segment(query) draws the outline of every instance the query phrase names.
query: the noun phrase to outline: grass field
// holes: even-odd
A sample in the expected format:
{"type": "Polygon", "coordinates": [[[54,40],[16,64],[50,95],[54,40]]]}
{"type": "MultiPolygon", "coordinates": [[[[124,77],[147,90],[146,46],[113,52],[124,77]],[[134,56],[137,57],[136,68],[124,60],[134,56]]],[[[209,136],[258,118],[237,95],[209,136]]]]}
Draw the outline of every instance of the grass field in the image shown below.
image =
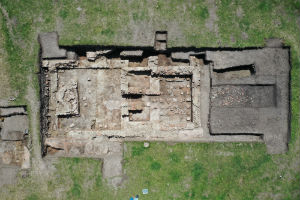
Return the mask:
{"type": "Polygon", "coordinates": [[[0,188],[0,199],[25,199],[29,200],[44,199],[129,199],[130,195],[141,194],[141,189],[148,188],[150,194],[144,195],[139,199],[282,199],[300,199],[300,134],[299,130],[300,54],[300,0],[216,0],[215,4],[209,0],[205,1],[162,0],[152,1],[141,0],[81,1],[64,0],[60,1],[32,0],[0,0],[1,11],[0,20],[0,77],[9,78],[0,80],[0,93],[6,95],[17,94],[16,104],[27,104],[25,97],[27,85],[34,84],[38,95],[39,86],[35,74],[38,70],[38,58],[39,46],[37,42],[37,33],[58,30],[61,45],[87,44],[151,46],[154,30],[168,30],[168,46],[230,47],[263,46],[266,38],[276,37],[282,38],[285,44],[291,48],[291,109],[292,113],[291,128],[291,140],[288,153],[281,155],[267,155],[265,144],[247,143],[211,143],[189,144],[150,143],[150,147],[145,150],[140,142],[126,143],[124,166],[127,177],[123,187],[117,190],[109,189],[101,177],[101,161],[91,159],[65,158],[56,162],[56,168],[47,179],[37,177],[33,175],[25,178],[20,178],[19,184],[0,188]],[[30,73],[36,78],[28,80],[30,73]]]}

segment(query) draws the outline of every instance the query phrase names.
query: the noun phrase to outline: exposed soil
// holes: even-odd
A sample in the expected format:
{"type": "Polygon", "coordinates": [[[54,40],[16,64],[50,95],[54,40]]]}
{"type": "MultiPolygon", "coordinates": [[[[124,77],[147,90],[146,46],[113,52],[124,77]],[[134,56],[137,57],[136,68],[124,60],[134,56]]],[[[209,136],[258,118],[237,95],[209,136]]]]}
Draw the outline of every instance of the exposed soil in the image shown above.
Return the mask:
{"type": "Polygon", "coordinates": [[[244,14],[244,12],[241,6],[239,6],[236,11],[236,13],[237,17],[242,18],[244,14]]]}

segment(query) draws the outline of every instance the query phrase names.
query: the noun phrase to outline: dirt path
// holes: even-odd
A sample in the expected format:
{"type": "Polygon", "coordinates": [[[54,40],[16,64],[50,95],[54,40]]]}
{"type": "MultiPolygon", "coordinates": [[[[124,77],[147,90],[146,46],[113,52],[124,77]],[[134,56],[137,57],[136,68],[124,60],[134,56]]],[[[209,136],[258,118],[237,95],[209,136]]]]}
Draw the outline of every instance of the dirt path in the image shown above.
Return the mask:
{"type": "Polygon", "coordinates": [[[46,167],[41,155],[40,131],[39,124],[39,117],[40,103],[35,91],[33,87],[32,79],[32,75],[28,76],[29,82],[27,89],[27,93],[26,98],[28,102],[30,111],[29,113],[30,117],[30,125],[32,145],[31,152],[32,170],[34,174],[39,175],[45,174],[46,170],[46,167]]]}
{"type": "Polygon", "coordinates": [[[217,9],[219,8],[217,8],[215,0],[207,0],[206,3],[208,5],[209,17],[206,21],[205,25],[209,30],[210,31],[215,33],[217,37],[219,34],[218,25],[217,21],[218,23],[217,9]]]}

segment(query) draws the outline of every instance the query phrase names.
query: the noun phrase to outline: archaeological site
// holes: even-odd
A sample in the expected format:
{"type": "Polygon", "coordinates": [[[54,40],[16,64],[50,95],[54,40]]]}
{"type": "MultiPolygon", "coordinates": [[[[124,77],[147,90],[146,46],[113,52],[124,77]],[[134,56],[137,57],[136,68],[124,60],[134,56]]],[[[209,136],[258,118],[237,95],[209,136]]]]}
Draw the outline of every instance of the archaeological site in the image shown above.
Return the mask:
{"type": "Polygon", "coordinates": [[[0,179],[1,177],[0,186],[7,184],[12,184],[16,181],[15,177],[20,169],[26,170],[30,168],[30,153],[28,148],[29,144],[28,129],[29,131],[28,122],[27,112],[25,106],[0,106],[0,179]]]}
{"type": "MultiPolygon", "coordinates": [[[[184,142],[265,142],[269,153],[274,154],[285,153],[288,149],[288,143],[290,135],[290,75],[289,48],[285,47],[276,39],[270,40],[264,48],[251,47],[242,49],[224,48],[167,48],[167,31],[156,31],[153,47],[91,46],[59,46],[59,39],[56,32],[42,33],[39,37],[40,47],[41,126],[42,152],[43,156],[91,157],[104,159],[103,170],[104,177],[111,178],[114,185],[122,180],[122,169],[123,141],[161,141],[184,142]]],[[[7,136],[5,128],[3,128],[2,138],[7,136]]]]}

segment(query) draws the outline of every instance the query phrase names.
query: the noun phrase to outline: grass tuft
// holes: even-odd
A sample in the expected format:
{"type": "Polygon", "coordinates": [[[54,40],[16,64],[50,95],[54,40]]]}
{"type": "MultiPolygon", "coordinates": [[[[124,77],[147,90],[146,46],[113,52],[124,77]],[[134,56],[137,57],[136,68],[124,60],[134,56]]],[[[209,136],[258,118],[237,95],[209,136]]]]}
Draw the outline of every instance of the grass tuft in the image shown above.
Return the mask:
{"type": "Polygon", "coordinates": [[[193,180],[195,181],[199,180],[200,177],[203,173],[203,168],[200,163],[196,163],[193,165],[192,172],[193,180]]]}
{"type": "Polygon", "coordinates": [[[150,168],[152,170],[156,171],[160,170],[161,166],[161,164],[159,162],[155,161],[151,163],[150,168]]]}

